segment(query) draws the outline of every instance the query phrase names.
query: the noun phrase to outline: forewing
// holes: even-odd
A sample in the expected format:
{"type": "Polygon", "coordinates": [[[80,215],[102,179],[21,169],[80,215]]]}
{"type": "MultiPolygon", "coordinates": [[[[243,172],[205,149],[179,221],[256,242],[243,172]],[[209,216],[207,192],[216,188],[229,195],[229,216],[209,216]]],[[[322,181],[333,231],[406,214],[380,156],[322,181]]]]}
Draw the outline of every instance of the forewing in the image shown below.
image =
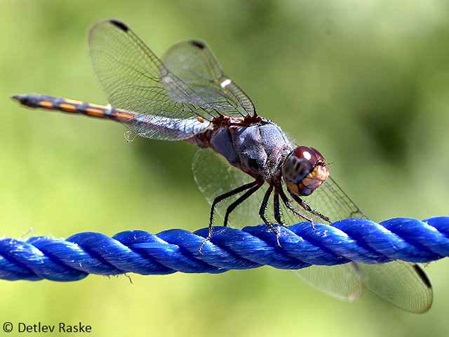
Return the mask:
{"type": "MultiPolygon", "coordinates": [[[[366,218],[366,216],[362,213],[358,207],[347,195],[335,181],[333,178],[329,177],[325,182],[308,197],[304,197],[304,201],[313,209],[317,210],[322,214],[328,217],[333,222],[347,218],[366,218]]],[[[317,222],[324,222],[320,219],[316,219],[317,222]]]]}
{"type": "MultiPolygon", "coordinates": [[[[351,263],[334,266],[314,266],[294,271],[297,276],[310,285],[332,296],[349,301],[355,300],[361,296],[365,288],[371,291],[376,295],[402,309],[412,312],[425,312],[432,305],[432,290],[429,280],[419,265],[396,261],[385,264],[365,264],[351,263]]],[[[253,180],[254,179],[227,163],[225,159],[210,150],[200,150],[196,153],[193,163],[193,170],[196,181],[201,191],[211,204],[215,197],[253,180]]],[[[331,211],[331,216],[336,220],[351,217],[365,217],[359,209],[332,179],[321,194],[324,201],[314,200],[322,203],[327,202],[331,203],[323,210],[316,208],[319,212],[331,211]]],[[[258,213],[266,187],[265,187],[238,206],[231,215],[230,223],[239,227],[254,225],[262,223],[258,213]]],[[[282,207],[284,223],[288,225],[302,221],[282,207]]],[[[227,207],[236,197],[218,204],[217,213],[223,216],[227,207]]],[[[271,197],[267,210],[268,219],[273,219],[273,202],[271,197]]],[[[220,225],[219,220],[215,219],[215,224],[220,225]]]]}
{"type": "MultiPolygon", "coordinates": [[[[178,43],[171,47],[162,58],[163,62],[170,71],[173,74],[179,78],[201,96],[207,107],[214,108],[220,113],[227,116],[242,116],[255,114],[255,107],[250,99],[229,77],[225,75],[219,63],[211,51],[205,43],[200,41],[191,40],[178,43]]],[[[167,91],[171,92],[172,96],[181,102],[196,104],[194,97],[178,94],[174,87],[167,87],[167,91]]]]}
{"type": "Polygon", "coordinates": [[[93,68],[100,83],[107,95],[110,103],[115,108],[142,114],[137,118],[126,123],[134,132],[147,138],[166,139],[178,139],[187,138],[198,132],[198,117],[209,120],[218,115],[212,110],[206,109],[206,105],[196,93],[184,82],[169,72],[159,59],[155,55],[133,31],[123,23],[113,20],[98,23],[92,28],[89,35],[89,47],[93,68]],[[176,98],[184,96],[183,102],[170,96],[170,92],[177,92],[176,98]],[[182,128],[184,132],[175,132],[178,126],[182,128]],[[163,125],[168,123],[172,123],[168,129],[163,125]],[[196,101],[199,104],[184,103],[196,101]]]}

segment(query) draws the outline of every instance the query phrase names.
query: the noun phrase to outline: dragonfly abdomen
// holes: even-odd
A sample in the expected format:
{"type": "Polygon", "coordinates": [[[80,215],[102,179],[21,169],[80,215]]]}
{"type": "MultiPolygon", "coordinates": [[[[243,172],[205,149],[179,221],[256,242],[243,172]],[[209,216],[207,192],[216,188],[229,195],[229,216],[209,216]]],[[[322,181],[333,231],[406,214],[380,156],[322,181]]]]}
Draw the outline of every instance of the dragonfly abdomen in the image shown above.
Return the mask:
{"type": "Polygon", "coordinates": [[[103,106],[80,101],[44,95],[34,94],[25,94],[21,95],[14,95],[12,98],[18,101],[23,105],[32,108],[39,108],[47,110],[61,111],[62,112],[80,114],[92,117],[104,119],[109,119],[125,123],[134,119],[135,115],[134,113],[118,110],[110,106],[103,106]]]}

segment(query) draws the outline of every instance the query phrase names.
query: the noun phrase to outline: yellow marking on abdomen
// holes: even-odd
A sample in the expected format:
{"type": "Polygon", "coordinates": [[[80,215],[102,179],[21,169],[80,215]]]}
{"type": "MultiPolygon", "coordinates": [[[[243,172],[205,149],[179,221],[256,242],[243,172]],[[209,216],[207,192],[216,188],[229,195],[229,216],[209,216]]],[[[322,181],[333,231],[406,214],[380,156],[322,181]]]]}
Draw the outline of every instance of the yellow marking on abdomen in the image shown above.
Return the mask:
{"type": "Polygon", "coordinates": [[[40,104],[38,105],[44,108],[54,108],[54,104],[52,102],[48,101],[41,101],[37,103],[40,104]]]}
{"type": "Polygon", "coordinates": [[[60,108],[67,112],[75,112],[77,111],[77,107],[71,104],[65,103],[63,103],[59,105],[60,108]]]}
{"type": "Polygon", "coordinates": [[[91,115],[89,116],[100,117],[105,117],[104,111],[105,110],[96,108],[95,108],[90,107],[86,108],[86,114],[91,115]]]}

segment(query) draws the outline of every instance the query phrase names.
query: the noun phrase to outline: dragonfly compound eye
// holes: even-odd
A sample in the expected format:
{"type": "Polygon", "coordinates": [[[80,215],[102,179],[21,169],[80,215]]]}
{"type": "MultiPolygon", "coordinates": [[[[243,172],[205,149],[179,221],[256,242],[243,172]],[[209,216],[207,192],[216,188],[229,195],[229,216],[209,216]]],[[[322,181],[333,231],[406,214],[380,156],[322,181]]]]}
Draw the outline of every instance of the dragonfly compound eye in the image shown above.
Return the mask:
{"type": "Polygon", "coordinates": [[[299,146],[290,153],[285,160],[282,167],[282,174],[288,190],[292,193],[299,196],[308,196],[324,182],[328,178],[329,174],[324,157],[319,151],[313,148],[304,146],[299,146]]]}

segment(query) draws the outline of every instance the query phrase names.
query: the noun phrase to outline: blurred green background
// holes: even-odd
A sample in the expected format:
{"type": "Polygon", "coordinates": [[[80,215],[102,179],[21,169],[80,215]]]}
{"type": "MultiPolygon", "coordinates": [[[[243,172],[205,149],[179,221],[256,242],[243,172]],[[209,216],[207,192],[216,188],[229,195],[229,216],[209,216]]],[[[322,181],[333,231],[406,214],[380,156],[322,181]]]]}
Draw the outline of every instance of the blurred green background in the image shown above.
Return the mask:
{"type": "MultiPolygon", "coordinates": [[[[34,1],[0,0],[0,109],[2,116],[0,126],[0,183],[1,235],[8,237],[43,235],[65,237],[81,231],[97,231],[110,235],[129,229],[140,229],[156,232],[171,228],[197,229],[206,225],[209,206],[196,187],[190,168],[195,148],[189,144],[138,139],[129,144],[123,137],[124,127],[113,123],[21,108],[9,99],[10,94],[34,92],[104,103],[105,97],[96,82],[87,52],[86,32],[92,24],[106,18],[116,18],[126,21],[159,56],[173,43],[187,38],[199,38],[208,42],[227,72],[254,100],[261,115],[274,120],[298,142],[318,148],[332,164],[333,175],[366,213],[376,221],[396,216],[425,217],[448,214],[449,182],[449,3],[443,0],[379,1],[217,1],[206,0],[174,1],[138,0],[116,1],[60,0],[34,1]]],[[[60,322],[92,324],[95,336],[230,336],[392,336],[447,336],[449,301],[449,263],[441,260],[427,267],[435,289],[434,307],[426,315],[418,316],[402,312],[368,295],[352,304],[341,302],[311,289],[289,272],[268,268],[217,275],[177,275],[146,277],[131,275],[133,284],[125,277],[92,276],[76,283],[34,282],[0,282],[0,321],[54,324],[60,322]]]]}

